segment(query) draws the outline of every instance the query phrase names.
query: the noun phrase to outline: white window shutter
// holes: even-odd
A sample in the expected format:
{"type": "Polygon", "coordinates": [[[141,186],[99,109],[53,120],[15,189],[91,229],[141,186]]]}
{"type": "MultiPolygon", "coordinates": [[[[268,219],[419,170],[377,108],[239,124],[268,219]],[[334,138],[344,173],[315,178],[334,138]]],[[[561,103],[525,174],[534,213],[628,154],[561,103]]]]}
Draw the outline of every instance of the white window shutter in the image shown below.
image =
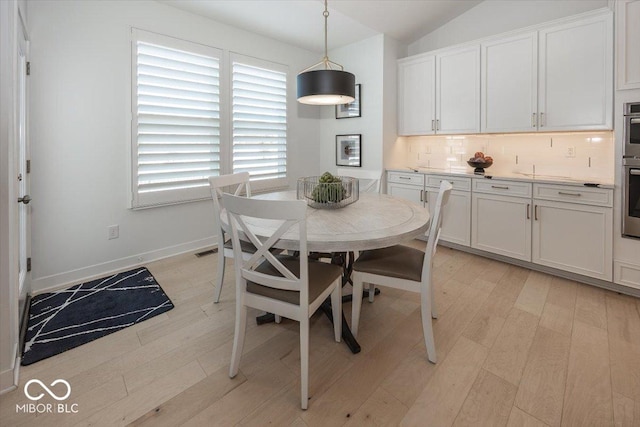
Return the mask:
{"type": "Polygon", "coordinates": [[[251,174],[252,188],[260,190],[277,188],[287,186],[287,70],[284,66],[237,55],[232,55],[232,165],[234,173],[247,171],[251,174]]]}
{"type": "Polygon", "coordinates": [[[133,117],[132,125],[133,141],[133,207],[142,207],[209,198],[208,176],[220,174],[220,52],[213,48],[141,31],[135,29],[134,36],[133,117]]]}

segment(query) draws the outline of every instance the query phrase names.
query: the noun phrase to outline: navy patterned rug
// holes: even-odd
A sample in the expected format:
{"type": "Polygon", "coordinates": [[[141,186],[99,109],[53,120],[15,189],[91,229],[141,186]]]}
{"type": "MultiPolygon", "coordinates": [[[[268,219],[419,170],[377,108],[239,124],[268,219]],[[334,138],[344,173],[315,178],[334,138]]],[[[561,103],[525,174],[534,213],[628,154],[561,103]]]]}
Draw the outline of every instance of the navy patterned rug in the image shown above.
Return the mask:
{"type": "Polygon", "coordinates": [[[65,290],[37,295],[31,300],[27,330],[21,364],[28,365],[76,347],[140,322],[170,310],[175,307],[146,267],[136,269],[74,286],[65,290]]]}

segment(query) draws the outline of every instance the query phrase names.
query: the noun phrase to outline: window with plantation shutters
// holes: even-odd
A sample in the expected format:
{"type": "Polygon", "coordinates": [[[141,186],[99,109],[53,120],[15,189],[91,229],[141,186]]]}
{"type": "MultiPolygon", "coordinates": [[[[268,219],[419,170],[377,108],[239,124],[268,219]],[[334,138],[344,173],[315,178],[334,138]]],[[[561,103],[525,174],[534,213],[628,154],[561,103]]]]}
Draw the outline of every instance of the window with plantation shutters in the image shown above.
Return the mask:
{"type": "Polygon", "coordinates": [[[133,207],[142,207],[210,198],[207,177],[220,174],[221,165],[220,150],[220,50],[210,47],[134,29],[132,40],[133,85],[132,90],[132,163],[133,207]]]}
{"type": "Polygon", "coordinates": [[[258,190],[282,187],[287,186],[287,67],[281,65],[246,57],[232,53],[232,168],[234,173],[246,171],[250,173],[253,188],[258,190]]]}

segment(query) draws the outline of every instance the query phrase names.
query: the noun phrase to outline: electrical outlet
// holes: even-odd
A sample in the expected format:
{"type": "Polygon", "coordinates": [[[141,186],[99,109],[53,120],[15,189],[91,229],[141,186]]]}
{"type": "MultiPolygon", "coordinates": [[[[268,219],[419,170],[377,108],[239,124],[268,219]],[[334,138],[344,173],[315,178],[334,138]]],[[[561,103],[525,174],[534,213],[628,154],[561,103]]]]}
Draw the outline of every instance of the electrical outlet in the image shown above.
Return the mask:
{"type": "Polygon", "coordinates": [[[566,156],[566,157],[573,158],[574,158],[576,154],[575,153],[575,147],[567,147],[566,156]]]}
{"type": "Polygon", "coordinates": [[[109,240],[116,239],[119,237],[119,225],[112,225],[108,227],[108,238],[109,240]]]}
{"type": "Polygon", "coordinates": [[[430,145],[426,145],[424,148],[424,153],[426,154],[430,154],[431,152],[431,147],[430,145]]]}

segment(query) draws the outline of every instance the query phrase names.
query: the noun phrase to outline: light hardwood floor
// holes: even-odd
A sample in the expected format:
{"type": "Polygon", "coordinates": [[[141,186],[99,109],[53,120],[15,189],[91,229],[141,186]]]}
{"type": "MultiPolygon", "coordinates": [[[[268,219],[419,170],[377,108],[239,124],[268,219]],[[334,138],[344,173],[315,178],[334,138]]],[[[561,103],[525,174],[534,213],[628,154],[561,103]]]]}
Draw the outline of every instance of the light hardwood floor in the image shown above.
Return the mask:
{"type": "MultiPolygon", "coordinates": [[[[439,363],[428,363],[420,324],[419,295],[385,288],[372,305],[364,301],[359,336],[362,352],[352,355],[344,343],[335,343],[328,318],[318,313],[312,318],[310,352],[310,403],[308,411],[299,410],[299,350],[297,324],[286,319],[280,324],[256,325],[252,311],[239,375],[233,379],[228,378],[234,319],[234,289],[233,266],[229,264],[220,304],[212,304],[217,256],[196,257],[190,253],[147,265],[176,306],[173,310],[134,326],[20,370],[20,389],[0,397],[0,425],[5,426],[72,426],[76,425],[193,426],[340,426],[345,425],[472,426],[640,426],[640,300],[446,248],[439,248],[435,260],[436,299],[440,316],[433,324],[439,363]],[[77,414],[16,414],[16,404],[28,403],[21,387],[34,377],[48,384],[58,378],[67,379],[73,390],[66,404],[77,403],[77,414]]],[[[343,308],[350,319],[350,303],[343,308]]]]}

